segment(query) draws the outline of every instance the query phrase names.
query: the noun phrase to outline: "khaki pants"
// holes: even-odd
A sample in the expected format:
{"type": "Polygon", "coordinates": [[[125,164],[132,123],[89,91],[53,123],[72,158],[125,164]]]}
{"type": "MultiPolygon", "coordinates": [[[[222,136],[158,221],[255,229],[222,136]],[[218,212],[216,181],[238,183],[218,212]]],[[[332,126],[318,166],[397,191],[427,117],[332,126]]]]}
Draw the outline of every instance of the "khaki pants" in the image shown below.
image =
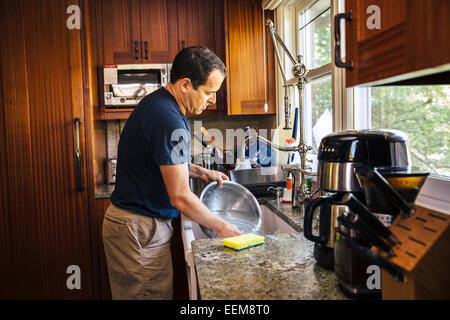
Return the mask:
{"type": "Polygon", "coordinates": [[[107,210],[104,218],[102,231],[103,241],[109,276],[111,291],[113,299],[173,299],[173,273],[170,248],[170,242],[173,232],[171,220],[154,218],[134,213],[117,207],[111,204],[107,210]]]}

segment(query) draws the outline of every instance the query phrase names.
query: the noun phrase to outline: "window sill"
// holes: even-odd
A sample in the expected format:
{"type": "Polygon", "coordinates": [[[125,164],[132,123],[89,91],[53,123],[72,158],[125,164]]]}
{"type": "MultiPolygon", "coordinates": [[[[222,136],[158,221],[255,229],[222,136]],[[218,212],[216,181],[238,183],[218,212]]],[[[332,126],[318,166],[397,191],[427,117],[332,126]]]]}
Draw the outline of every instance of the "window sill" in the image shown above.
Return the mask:
{"type": "Polygon", "coordinates": [[[416,200],[415,204],[421,206],[450,215],[450,178],[441,176],[434,175],[430,175],[427,179],[416,200]]]}

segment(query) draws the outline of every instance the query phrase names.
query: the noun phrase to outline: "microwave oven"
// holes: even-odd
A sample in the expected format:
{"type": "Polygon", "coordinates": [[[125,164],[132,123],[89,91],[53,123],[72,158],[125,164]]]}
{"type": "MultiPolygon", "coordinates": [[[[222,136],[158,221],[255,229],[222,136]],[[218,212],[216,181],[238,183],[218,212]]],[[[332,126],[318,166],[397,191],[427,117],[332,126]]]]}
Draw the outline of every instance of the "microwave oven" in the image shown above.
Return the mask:
{"type": "Polygon", "coordinates": [[[105,108],[132,108],[136,106],[144,96],[168,84],[170,75],[171,64],[125,64],[123,65],[103,65],[102,75],[104,104],[105,108]]]}

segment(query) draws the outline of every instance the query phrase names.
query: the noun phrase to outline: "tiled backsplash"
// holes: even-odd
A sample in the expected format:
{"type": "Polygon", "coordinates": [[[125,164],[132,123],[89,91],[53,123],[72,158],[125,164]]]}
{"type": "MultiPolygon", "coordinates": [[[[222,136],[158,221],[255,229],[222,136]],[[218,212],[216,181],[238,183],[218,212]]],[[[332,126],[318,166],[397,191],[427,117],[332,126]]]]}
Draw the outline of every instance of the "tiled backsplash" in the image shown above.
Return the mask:
{"type": "Polygon", "coordinates": [[[113,158],[117,158],[117,149],[120,135],[126,122],[126,120],[109,120],[111,121],[107,121],[106,132],[106,138],[107,158],[109,159],[113,158]]]}
{"type": "MultiPolygon", "coordinates": [[[[255,130],[266,129],[267,131],[267,137],[270,138],[272,129],[276,128],[276,115],[259,115],[257,116],[229,116],[212,118],[214,117],[202,117],[191,119],[191,131],[193,143],[198,144],[191,150],[201,150],[201,145],[197,140],[193,138],[194,128],[198,128],[205,127],[207,130],[216,129],[220,130],[224,138],[223,146],[225,146],[226,129],[234,129],[232,130],[240,129],[244,130],[248,126],[255,130]],[[197,120],[197,124],[193,122],[197,120]]],[[[107,122],[106,131],[106,138],[107,158],[117,158],[117,149],[120,135],[127,120],[111,120],[107,122]]]]}

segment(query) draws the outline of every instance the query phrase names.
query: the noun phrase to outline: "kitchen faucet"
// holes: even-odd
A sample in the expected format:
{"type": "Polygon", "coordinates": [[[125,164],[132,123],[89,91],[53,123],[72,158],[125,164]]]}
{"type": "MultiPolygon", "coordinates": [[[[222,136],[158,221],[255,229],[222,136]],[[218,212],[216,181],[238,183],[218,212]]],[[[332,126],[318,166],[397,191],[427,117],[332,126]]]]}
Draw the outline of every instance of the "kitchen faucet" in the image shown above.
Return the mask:
{"type": "Polygon", "coordinates": [[[241,148],[241,152],[240,154],[241,160],[244,160],[246,143],[252,138],[263,141],[277,150],[285,152],[298,152],[301,160],[301,166],[295,165],[282,165],[281,168],[283,171],[287,171],[285,180],[287,180],[290,174],[294,171],[299,172],[301,180],[299,184],[295,179],[295,172],[293,175],[294,179],[293,184],[292,207],[299,207],[302,214],[304,211],[304,205],[307,199],[308,199],[317,192],[317,190],[311,193],[306,184],[306,175],[315,176],[318,174],[307,171],[311,167],[306,167],[306,162],[311,161],[306,159],[307,152],[311,151],[312,147],[308,146],[301,141],[297,146],[284,147],[280,146],[257,134],[256,132],[252,133],[249,127],[245,129],[249,136],[245,138],[241,148]],[[298,205],[302,203],[302,206],[298,205]]]}
{"type": "MultiPolygon", "coordinates": [[[[292,172],[293,182],[292,207],[299,207],[302,214],[304,213],[304,206],[300,206],[299,204],[304,205],[306,201],[310,198],[316,193],[318,192],[318,188],[311,192],[306,184],[306,175],[313,176],[317,176],[317,174],[307,171],[303,169],[297,165],[282,165],[281,168],[284,171],[286,171],[285,179],[288,180],[292,172]],[[296,180],[295,171],[299,172],[301,181],[299,185],[296,180]]],[[[310,167],[307,168],[310,169],[310,167]]]]}
{"type": "MultiPolygon", "coordinates": [[[[312,147],[306,145],[304,138],[303,115],[302,98],[301,100],[303,86],[312,78],[302,61],[302,56],[298,55],[296,61],[281,38],[276,31],[273,23],[269,18],[266,22],[266,27],[268,28],[271,35],[278,64],[281,72],[285,90],[285,129],[290,128],[290,106],[288,96],[288,83],[285,76],[283,66],[278,48],[277,41],[281,46],[281,47],[293,65],[291,70],[292,74],[296,80],[295,86],[297,87],[299,99],[299,125],[300,137],[298,146],[281,148],[279,147],[276,149],[283,151],[294,151],[299,153],[300,157],[300,166],[293,167],[288,170],[288,174],[293,171],[296,171],[300,173],[301,180],[300,185],[295,187],[293,191],[293,197],[292,201],[293,207],[298,206],[299,201],[304,205],[306,200],[312,196],[306,186],[306,175],[316,175],[306,171],[306,156],[307,152],[312,150],[312,147]]],[[[301,211],[304,211],[304,206],[299,206],[301,211]]],[[[273,146],[272,144],[265,139],[261,139],[264,140],[273,146]]]]}

